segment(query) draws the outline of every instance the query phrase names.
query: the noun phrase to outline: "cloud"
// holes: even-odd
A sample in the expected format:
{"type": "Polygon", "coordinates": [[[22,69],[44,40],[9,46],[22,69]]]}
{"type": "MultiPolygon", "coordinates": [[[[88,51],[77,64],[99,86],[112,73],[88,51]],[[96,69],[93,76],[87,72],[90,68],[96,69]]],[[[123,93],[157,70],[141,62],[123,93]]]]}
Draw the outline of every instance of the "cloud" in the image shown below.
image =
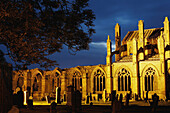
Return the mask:
{"type": "MultiPolygon", "coordinates": [[[[90,47],[101,48],[102,48],[106,49],[107,47],[107,42],[92,42],[88,45],[90,45],[90,47]]],[[[115,50],[115,44],[112,44],[112,50],[115,50]]]]}

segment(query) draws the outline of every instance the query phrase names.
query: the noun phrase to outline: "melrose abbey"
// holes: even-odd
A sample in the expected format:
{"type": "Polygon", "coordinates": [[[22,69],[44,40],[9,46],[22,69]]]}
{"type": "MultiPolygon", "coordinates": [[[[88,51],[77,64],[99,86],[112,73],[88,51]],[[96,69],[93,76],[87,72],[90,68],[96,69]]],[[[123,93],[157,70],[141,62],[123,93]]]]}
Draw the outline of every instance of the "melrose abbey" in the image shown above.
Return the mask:
{"type": "Polygon", "coordinates": [[[156,93],[160,97],[158,98],[163,100],[170,99],[170,36],[169,21],[166,16],[163,23],[165,27],[158,28],[144,29],[144,23],[141,19],[138,23],[138,30],[134,31],[129,31],[121,42],[121,33],[120,25],[117,23],[115,27],[115,51],[112,51],[111,44],[111,40],[109,35],[107,41],[107,48],[106,65],[100,65],[102,64],[91,66],[79,66],[71,68],[59,69],[61,68],[56,68],[50,71],[44,71],[37,68],[35,69],[27,70],[13,71],[12,81],[14,93],[18,92],[17,91],[18,87],[22,89],[22,91],[29,91],[34,100],[42,100],[46,96],[55,97],[57,87],[61,89],[60,98],[63,99],[67,94],[68,90],[68,86],[73,86],[74,90],[79,90],[82,96],[82,100],[86,100],[86,98],[89,94],[91,96],[92,100],[109,99],[111,93],[114,89],[118,95],[122,94],[124,99],[127,93],[131,93],[131,99],[137,98],[144,100],[147,95],[149,99],[153,97],[151,96],[156,93]],[[112,62],[112,56],[115,55],[115,60],[116,61],[112,62]],[[103,91],[105,93],[103,96],[103,91]]]}

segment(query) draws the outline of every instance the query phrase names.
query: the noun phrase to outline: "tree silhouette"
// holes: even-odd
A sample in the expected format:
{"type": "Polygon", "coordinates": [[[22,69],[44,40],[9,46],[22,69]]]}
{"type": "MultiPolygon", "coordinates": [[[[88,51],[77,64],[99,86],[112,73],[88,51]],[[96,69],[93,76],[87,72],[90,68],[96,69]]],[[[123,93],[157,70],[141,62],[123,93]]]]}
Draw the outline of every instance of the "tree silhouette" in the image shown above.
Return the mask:
{"type": "Polygon", "coordinates": [[[0,3],[0,44],[4,44],[7,48],[8,54],[18,67],[22,65],[38,64],[42,67],[46,68],[52,66],[56,66],[57,62],[47,58],[47,56],[56,52],[60,52],[63,46],[64,45],[68,46],[68,49],[75,52],[85,49],[88,49],[88,45],[91,40],[91,35],[96,32],[93,28],[94,24],[93,23],[95,16],[92,10],[88,8],[88,0],[1,0],[0,3]]]}

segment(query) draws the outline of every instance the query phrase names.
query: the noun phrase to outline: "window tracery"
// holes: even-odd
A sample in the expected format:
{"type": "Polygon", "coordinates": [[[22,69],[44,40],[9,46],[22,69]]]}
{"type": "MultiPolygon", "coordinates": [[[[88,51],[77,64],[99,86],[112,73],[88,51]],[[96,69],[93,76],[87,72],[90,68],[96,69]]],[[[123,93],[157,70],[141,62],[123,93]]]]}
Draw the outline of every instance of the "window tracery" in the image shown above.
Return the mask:
{"type": "Polygon", "coordinates": [[[153,91],[153,83],[154,79],[155,71],[152,67],[149,67],[145,72],[145,91],[153,91]]]}
{"type": "Polygon", "coordinates": [[[97,91],[103,91],[105,88],[105,73],[99,69],[95,71],[94,74],[94,80],[93,78],[94,86],[94,92],[97,91]]]}
{"type": "Polygon", "coordinates": [[[123,68],[118,72],[118,91],[130,91],[131,81],[131,79],[130,75],[131,75],[129,71],[127,69],[123,68]]]}

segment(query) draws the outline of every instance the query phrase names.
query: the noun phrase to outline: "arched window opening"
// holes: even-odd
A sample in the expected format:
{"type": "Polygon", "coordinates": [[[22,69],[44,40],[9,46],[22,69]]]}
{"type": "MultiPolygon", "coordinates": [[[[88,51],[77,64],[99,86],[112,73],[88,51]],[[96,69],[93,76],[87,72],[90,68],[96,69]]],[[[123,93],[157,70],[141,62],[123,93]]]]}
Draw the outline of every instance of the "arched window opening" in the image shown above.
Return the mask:
{"type": "Polygon", "coordinates": [[[118,91],[130,91],[131,82],[130,73],[127,69],[123,68],[118,72],[118,91]]]}
{"type": "Polygon", "coordinates": [[[33,91],[41,91],[42,87],[42,78],[40,74],[38,73],[34,78],[33,87],[33,91]]]}
{"type": "Polygon", "coordinates": [[[94,80],[93,78],[94,82],[93,81],[94,84],[94,92],[97,91],[103,91],[105,88],[105,76],[104,72],[99,69],[98,70],[94,72],[94,80]]]}
{"type": "Polygon", "coordinates": [[[52,92],[56,91],[55,90],[54,87],[55,89],[55,82],[53,77],[52,82],[52,92]]]}
{"type": "Polygon", "coordinates": [[[56,87],[61,87],[61,80],[60,76],[58,72],[57,71],[55,75],[56,77],[56,83],[57,83],[56,87]]]}
{"type": "Polygon", "coordinates": [[[24,83],[24,78],[23,77],[19,77],[17,83],[17,87],[23,88],[22,87],[24,83]]]}
{"type": "Polygon", "coordinates": [[[72,81],[72,85],[76,91],[77,90],[82,91],[82,79],[80,73],[77,71],[76,70],[73,74],[72,81]]]}
{"type": "Polygon", "coordinates": [[[144,74],[145,78],[144,76],[145,84],[145,91],[153,91],[153,85],[155,73],[155,70],[151,67],[149,67],[145,72],[145,76],[144,74]]]}

